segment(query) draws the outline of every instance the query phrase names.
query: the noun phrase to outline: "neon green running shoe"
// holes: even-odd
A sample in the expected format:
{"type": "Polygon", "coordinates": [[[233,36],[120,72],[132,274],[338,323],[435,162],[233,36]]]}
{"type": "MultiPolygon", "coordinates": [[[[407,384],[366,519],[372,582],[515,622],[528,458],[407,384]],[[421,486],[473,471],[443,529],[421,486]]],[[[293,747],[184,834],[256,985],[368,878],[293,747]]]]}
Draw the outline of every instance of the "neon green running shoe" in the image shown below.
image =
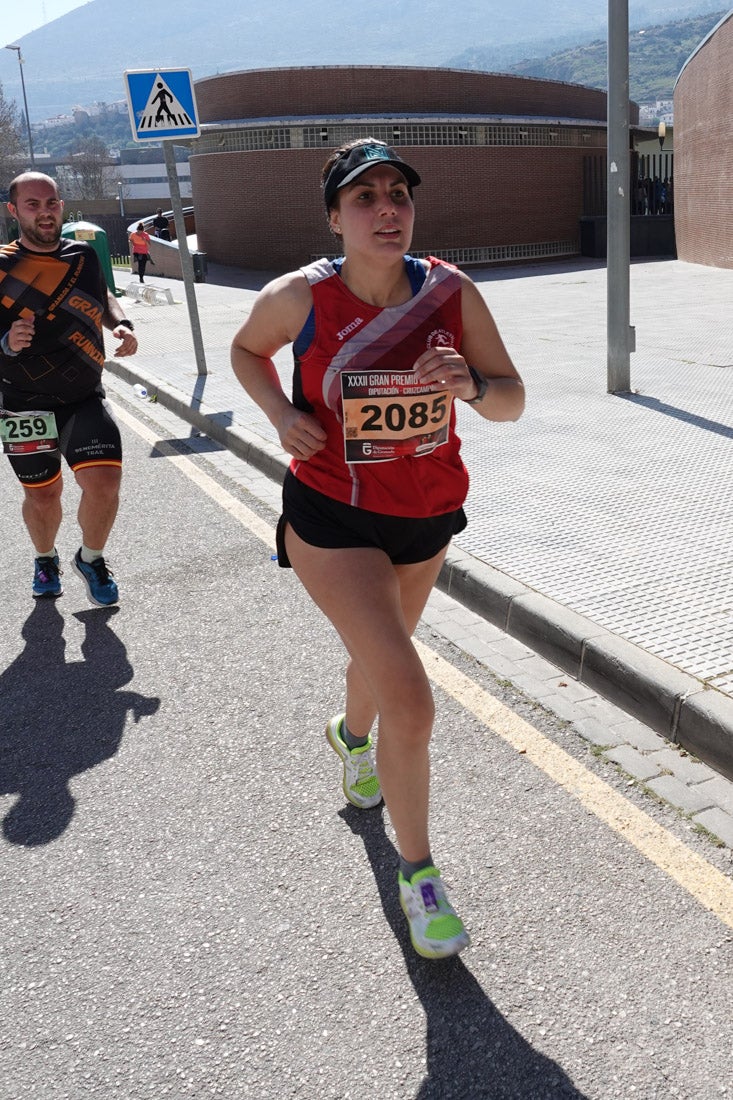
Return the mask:
{"type": "Polygon", "coordinates": [[[432,959],[446,958],[459,953],[470,943],[470,938],[462,922],[448,901],[438,870],[434,867],[428,867],[416,872],[409,883],[400,872],[398,878],[401,904],[408,921],[412,944],[418,954],[425,958],[432,959]]]}
{"type": "Polygon", "coordinates": [[[365,747],[350,750],[341,737],[341,731],[344,714],[339,714],[328,721],[326,728],[326,735],[328,742],[341,759],[344,767],[343,780],[343,790],[346,797],[352,804],[362,809],[372,808],[381,802],[382,795],[374,759],[374,748],[371,736],[365,747]]]}

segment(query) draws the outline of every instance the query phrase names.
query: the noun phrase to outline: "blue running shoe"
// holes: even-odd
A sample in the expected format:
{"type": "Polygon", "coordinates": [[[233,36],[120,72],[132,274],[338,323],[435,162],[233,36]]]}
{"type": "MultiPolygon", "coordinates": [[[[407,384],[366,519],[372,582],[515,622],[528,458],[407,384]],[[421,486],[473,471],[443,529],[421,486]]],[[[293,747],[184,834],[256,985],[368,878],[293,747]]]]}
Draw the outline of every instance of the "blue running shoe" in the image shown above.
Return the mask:
{"type": "Polygon", "coordinates": [[[113,578],[112,573],[107,566],[103,557],[99,557],[91,563],[87,563],[82,560],[80,548],[72,560],[72,566],[84,582],[90,602],[97,606],[109,606],[118,602],[119,596],[118,588],[113,578]]]}
{"type": "Polygon", "coordinates": [[[62,572],[60,568],[58,554],[48,557],[36,557],[35,562],[33,585],[33,598],[56,598],[62,595],[63,591],[60,576],[62,572]]]}

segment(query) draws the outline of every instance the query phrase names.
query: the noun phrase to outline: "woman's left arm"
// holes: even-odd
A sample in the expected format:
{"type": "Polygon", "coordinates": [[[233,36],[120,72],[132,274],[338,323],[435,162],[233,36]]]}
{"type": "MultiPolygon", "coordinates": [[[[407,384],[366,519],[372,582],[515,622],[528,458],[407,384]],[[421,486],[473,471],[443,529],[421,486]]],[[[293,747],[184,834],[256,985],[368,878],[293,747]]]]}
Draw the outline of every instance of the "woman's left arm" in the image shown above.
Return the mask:
{"type": "MultiPolygon", "coordinates": [[[[489,382],[481,400],[473,402],[472,407],[485,419],[493,421],[516,421],[522,414],[525,404],[525,393],[523,383],[507,351],[490,310],[472,280],[461,272],[463,336],[460,351],[466,362],[477,374],[489,382]]],[[[474,382],[474,399],[479,391],[478,385],[474,382]]]]}

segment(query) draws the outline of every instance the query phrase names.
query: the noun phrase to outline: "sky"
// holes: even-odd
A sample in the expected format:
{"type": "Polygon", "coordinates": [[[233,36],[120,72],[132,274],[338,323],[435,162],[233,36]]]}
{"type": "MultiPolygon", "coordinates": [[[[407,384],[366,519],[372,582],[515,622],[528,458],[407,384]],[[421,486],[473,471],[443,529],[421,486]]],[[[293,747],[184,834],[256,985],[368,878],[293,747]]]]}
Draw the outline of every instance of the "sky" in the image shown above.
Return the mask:
{"type": "Polygon", "coordinates": [[[87,0],[0,0],[0,34],[3,46],[11,43],[15,43],[24,35],[81,6],[87,0]]]}

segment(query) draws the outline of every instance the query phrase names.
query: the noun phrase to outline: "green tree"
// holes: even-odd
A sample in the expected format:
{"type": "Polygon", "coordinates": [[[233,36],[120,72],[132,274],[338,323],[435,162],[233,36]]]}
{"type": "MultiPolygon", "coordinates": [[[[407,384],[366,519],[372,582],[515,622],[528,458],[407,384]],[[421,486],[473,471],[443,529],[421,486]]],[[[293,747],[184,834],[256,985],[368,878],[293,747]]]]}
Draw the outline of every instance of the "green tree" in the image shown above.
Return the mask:
{"type": "Polygon", "coordinates": [[[64,125],[50,126],[39,123],[34,126],[34,144],[48,152],[53,157],[66,157],[81,138],[97,137],[108,147],[124,148],[136,146],[131,137],[130,123],[127,115],[122,115],[114,111],[108,110],[93,118],[78,116],[77,120],[64,125]]]}

